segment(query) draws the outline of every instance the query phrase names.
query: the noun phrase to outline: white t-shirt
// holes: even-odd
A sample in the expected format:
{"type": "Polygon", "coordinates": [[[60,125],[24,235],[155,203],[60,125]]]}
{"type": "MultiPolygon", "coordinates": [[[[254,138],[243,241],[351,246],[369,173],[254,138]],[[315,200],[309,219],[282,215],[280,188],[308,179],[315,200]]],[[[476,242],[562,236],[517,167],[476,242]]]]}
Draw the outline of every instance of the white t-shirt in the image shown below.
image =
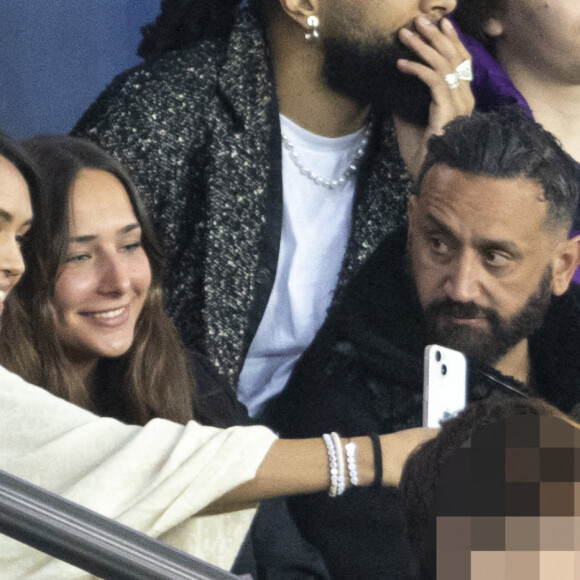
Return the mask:
{"type": "MultiPolygon", "coordinates": [[[[298,358],[311,342],[324,320],[336,285],[350,231],[355,184],[354,177],[341,188],[327,189],[302,174],[291,158],[288,149],[282,146],[283,218],[278,264],[273,289],[263,316],[244,363],[238,386],[238,398],[247,406],[251,416],[255,416],[270,398],[282,391],[298,358]]],[[[293,145],[293,149],[304,166],[324,179],[335,180],[343,175],[364,138],[364,129],[343,137],[329,138],[310,133],[281,115],[281,131],[293,145]]]]}

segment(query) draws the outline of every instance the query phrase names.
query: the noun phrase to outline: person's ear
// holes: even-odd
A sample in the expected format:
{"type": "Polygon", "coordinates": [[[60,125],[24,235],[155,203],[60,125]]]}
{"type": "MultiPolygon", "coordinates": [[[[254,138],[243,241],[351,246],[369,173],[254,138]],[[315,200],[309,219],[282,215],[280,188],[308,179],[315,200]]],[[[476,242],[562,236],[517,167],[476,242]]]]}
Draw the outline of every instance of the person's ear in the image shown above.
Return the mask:
{"type": "Polygon", "coordinates": [[[307,21],[310,16],[319,16],[319,0],[279,0],[283,12],[302,27],[306,30],[308,28],[307,21]]]}
{"type": "Polygon", "coordinates": [[[552,293],[557,296],[562,295],[568,288],[573,275],[580,265],[580,235],[577,235],[559,244],[553,263],[552,293]]]}
{"type": "Polygon", "coordinates": [[[503,35],[504,29],[503,24],[500,19],[496,17],[492,17],[487,20],[484,25],[483,29],[486,35],[493,39],[496,39],[503,35]]]}

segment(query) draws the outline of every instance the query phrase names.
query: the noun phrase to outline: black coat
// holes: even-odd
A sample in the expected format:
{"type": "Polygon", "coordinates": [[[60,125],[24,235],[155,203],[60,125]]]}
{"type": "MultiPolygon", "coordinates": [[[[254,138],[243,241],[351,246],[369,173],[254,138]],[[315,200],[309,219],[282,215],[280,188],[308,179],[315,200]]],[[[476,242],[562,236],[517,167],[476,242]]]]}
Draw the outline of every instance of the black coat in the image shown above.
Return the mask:
{"type": "MultiPolygon", "coordinates": [[[[312,344],[296,366],[286,390],[270,405],[268,420],[284,437],[309,437],[332,431],[348,436],[364,435],[370,432],[385,433],[421,425],[422,414],[423,350],[427,343],[423,316],[412,281],[406,273],[405,252],[406,231],[402,230],[386,238],[348,286],[341,300],[332,310],[312,344]]],[[[332,499],[323,493],[289,500],[290,508],[303,534],[322,551],[333,579],[408,579],[410,555],[404,532],[397,488],[350,489],[344,496],[332,499]]],[[[566,412],[571,412],[580,399],[580,287],[574,285],[564,296],[554,299],[543,327],[530,341],[532,373],[538,394],[566,412]]],[[[474,361],[470,361],[469,395],[471,399],[502,390],[493,379],[498,378],[510,384],[510,379],[474,361]],[[482,369],[492,378],[484,377],[482,369]]]]}

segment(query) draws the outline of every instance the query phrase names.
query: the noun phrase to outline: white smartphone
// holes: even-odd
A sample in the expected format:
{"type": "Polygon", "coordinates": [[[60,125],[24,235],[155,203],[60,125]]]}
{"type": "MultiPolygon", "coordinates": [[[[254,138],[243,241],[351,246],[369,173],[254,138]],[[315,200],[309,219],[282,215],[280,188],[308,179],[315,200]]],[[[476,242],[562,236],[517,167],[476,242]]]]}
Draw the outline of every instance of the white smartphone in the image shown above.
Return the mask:
{"type": "Polygon", "coordinates": [[[463,353],[449,348],[434,344],[426,346],[424,357],[424,386],[423,409],[423,425],[429,427],[439,427],[441,422],[451,418],[462,410],[466,406],[467,378],[467,361],[463,353]]]}

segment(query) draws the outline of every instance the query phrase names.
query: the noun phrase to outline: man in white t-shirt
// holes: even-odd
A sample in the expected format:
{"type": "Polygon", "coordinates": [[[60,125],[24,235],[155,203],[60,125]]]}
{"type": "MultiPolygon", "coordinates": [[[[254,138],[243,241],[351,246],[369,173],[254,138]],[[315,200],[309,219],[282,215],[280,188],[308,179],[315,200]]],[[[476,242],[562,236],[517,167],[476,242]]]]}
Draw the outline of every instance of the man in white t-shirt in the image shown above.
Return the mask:
{"type": "Polygon", "coordinates": [[[454,116],[472,111],[473,101],[467,77],[455,71],[469,56],[444,16],[454,8],[455,0],[385,0],[381,2],[354,0],[252,0],[239,7],[239,0],[222,1],[218,10],[208,1],[164,2],[158,20],[145,29],[140,51],[146,62],[116,79],[85,114],[73,132],[96,141],[128,165],[153,211],[160,236],[168,251],[167,304],[187,345],[203,352],[222,371],[254,417],[260,414],[268,400],[283,388],[293,366],[322,323],[336,291],[366,259],[383,236],[402,223],[412,175],[418,168],[426,140],[454,116]]]}

